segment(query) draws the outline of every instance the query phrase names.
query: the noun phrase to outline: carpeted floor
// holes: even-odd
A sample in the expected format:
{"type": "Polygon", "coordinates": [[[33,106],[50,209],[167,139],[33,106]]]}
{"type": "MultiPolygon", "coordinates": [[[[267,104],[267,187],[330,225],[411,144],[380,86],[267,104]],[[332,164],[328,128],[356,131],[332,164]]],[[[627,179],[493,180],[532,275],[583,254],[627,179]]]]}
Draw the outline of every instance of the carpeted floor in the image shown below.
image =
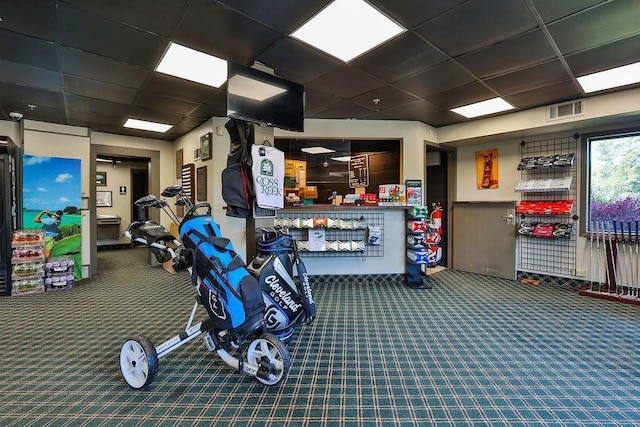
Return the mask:
{"type": "Polygon", "coordinates": [[[319,317],[315,323],[299,329],[289,347],[293,366],[284,384],[268,388],[247,376],[239,375],[208,351],[199,339],[162,358],[157,378],[146,390],[131,390],[121,377],[118,364],[119,347],[130,336],[143,333],[157,344],[180,332],[189,317],[194,292],[186,274],[171,275],[159,267],[150,267],[146,248],[99,251],[99,275],[70,289],[36,295],[0,298],[0,426],[148,425],[249,426],[502,426],[634,426],[640,424],[640,307],[578,296],[575,290],[544,285],[536,286],[446,270],[432,275],[433,290],[413,290],[398,284],[324,283],[316,280],[314,291],[319,317]]]}

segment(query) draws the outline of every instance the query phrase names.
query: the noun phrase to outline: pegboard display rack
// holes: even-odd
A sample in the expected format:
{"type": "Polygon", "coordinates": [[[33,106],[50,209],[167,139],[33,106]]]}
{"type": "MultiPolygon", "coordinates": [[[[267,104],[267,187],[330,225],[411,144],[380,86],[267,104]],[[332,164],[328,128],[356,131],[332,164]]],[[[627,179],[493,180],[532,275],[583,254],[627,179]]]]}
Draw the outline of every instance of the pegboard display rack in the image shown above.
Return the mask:
{"type": "MultiPolygon", "coordinates": [[[[521,161],[518,169],[521,173],[521,180],[516,190],[521,193],[521,211],[524,205],[549,204],[566,204],[577,199],[577,163],[576,159],[578,134],[572,136],[521,142],[521,161]]],[[[569,277],[576,277],[577,240],[575,235],[577,216],[574,211],[545,211],[537,212],[521,212],[519,226],[522,232],[518,234],[518,249],[517,269],[521,272],[569,277]],[[555,227],[565,224],[574,232],[560,236],[552,234],[547,237],[543,234],[525,233],[525,228],[532,224],[540,224],[544,226],[551,224],[555,227]]]]}
{"type": "Polygon", "coordinates": [[[287,229],[297,243],[302,257],[342,257],[346,256],[379,257],[384,257],[384,214],[380,212],[299,212],[278,212],[274,222],[274,226],[281,226],[287,229]],[[309,232],[315,228],[323,228],[325,232],[326,250],[318,251],[309,250],[309,232]],[[380,235],[376,245],[368,244],[368,231],[370,226],[376,226],[380,231],[380,235]]]}

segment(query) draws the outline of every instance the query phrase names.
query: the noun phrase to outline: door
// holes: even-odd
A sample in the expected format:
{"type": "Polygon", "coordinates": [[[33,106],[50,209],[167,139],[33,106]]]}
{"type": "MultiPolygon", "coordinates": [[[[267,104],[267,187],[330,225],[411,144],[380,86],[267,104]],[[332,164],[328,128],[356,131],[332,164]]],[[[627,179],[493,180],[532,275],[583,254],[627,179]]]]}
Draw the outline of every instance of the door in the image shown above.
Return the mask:
{"type": "Polygon", "coordinates": [[[453,241],[452,246],[453,258],[452,269],[513,280],[516,280],[516,258],[515,201],[507,202],[454,202],[453,207],[453,241]]]}

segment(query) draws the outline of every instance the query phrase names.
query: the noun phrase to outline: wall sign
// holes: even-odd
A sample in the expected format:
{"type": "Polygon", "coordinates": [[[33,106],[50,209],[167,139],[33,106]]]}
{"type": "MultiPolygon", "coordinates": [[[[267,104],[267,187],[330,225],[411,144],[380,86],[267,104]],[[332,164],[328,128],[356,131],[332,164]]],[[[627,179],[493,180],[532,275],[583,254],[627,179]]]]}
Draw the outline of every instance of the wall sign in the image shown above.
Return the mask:
{"type": "Polygon", "coordinates": [[[349,161],[349,188],[363,188],[369,186],[369,173],[368,154],[352,156],[349,161]]]}

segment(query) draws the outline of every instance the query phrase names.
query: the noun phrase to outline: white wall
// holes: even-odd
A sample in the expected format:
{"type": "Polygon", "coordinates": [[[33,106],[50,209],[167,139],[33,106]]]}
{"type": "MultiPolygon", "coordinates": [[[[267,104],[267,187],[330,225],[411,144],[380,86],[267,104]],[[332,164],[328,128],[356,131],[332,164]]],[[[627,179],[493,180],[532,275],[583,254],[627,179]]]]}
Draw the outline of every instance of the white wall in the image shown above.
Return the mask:
{"type": "Polygon", "coordinates": [[[13,142],[20,146],[22,145],[22,139],[20,135],[20,127],[18,122],[0,120],[0,135],[9,136],[13,141],[13,142]]]}

